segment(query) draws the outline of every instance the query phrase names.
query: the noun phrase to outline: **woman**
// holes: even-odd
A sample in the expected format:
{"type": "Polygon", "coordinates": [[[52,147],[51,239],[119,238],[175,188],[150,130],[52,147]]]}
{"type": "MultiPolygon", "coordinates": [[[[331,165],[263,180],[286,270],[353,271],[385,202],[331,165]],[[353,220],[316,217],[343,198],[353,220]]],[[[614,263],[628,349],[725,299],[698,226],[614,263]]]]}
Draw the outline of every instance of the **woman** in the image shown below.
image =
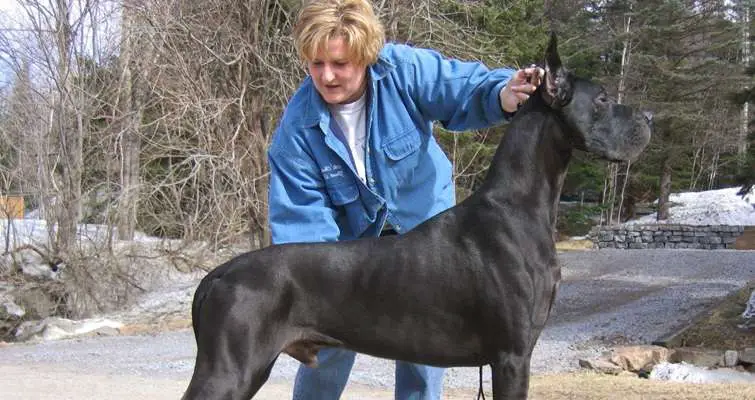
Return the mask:
{"type": "MultiPolygon", "coordinates": [[[[395,44],[385,44],[384,31],[368,0],[313,0],[301,10],[294,33],[298,53],[306,63],[309,75],[290,99],[278,126],[268,152],[270,172],[269,215],[273,243],[335,241],[390,234],[402,234],[427,219],[455,204],[451,164],[432,135],[432,123],[437,120],[448,129],[458,131],[487,127],[507,121],[539,83],[541,69],[533,68],[516,71],[508,69],[491,70],[479,63],[446,59],[434,51],[395,44]]],[[[318,354],[319,368],[300,367],[294,387],[294,399],[338,399],[345,388],[356,353],[340,349],[324,349],[318,354]]],[[[396,361],[396,399],[440,399],[444,369],[396,361]]]]}

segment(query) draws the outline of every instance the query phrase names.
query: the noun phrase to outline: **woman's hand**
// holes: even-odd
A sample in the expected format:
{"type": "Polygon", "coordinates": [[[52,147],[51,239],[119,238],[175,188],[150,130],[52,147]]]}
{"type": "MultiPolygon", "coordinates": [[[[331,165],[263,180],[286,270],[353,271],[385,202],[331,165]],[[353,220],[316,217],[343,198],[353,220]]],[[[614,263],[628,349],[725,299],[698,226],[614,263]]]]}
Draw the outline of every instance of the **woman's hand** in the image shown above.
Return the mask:
{"type": "Polygon", "coordinates": [[[504,111],[511,113],[515,112],[520,104],[524,103],[540,84],[541,80],[544,76],[544,69],[534,66],[518,70],[501,91],[499,95],[501,106],[504,111]]]}

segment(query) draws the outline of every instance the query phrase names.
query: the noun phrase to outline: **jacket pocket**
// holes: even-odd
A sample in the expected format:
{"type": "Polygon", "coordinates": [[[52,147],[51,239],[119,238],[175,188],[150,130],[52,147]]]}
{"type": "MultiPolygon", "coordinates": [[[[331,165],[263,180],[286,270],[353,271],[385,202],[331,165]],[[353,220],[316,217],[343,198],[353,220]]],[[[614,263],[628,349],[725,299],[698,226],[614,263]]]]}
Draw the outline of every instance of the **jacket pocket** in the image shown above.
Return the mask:
{"type": "Polygon", "coordinates": [[[414,129],[394,139],[388,141],[383,146],[388,168],[393,176],[398,185],[411,184],[415,182],[415,177],[418,168],[422,168],[421,163],[423,158],[420,149],[422,145],[422,141],[418,130],[414,129]]]}
{"type": "Polygon", "coordinates": [[[405,134],[389,141],[383,145],[386,156],[393,161],[400,161],[418,150],[421,144],[418,130],[411,130],[405,134]]]}
{"type": "Polygon", "coordinates": [[[342,183],[338,185],[327,185],[327,190],[330,198],[333,204],[337,206],[342,206],[349,203],[356,201],[359,196],[359,192],[358,188],[356,184],[350,183],[342,183]]]}

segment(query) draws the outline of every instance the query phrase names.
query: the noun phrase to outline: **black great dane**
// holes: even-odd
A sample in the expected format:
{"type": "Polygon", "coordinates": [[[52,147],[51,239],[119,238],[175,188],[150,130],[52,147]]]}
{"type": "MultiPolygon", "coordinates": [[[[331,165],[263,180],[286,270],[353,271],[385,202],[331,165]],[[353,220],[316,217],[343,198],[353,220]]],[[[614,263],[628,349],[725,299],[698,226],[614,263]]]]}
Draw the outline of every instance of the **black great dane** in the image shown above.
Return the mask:
{"type": "Polygon", "coordinates": [[[264,383],[281,351],[309,366],[316,366],[318,349],[329,346],[343,347],[373,356],[439,366],[492,366],[493,399],[526,399],[532,351],[551,311],[561,274],[556,255],[554,232],[559,196],[569,161],[575,148],[613,161],[634,159],[644,148],[650,139],[649,123],[642,114],[611,100],[601,86],[573,75],[561,65],[555,39],[552,35],[545,57],[545,77],[540,87],[519,110],[497,150],[485,180],[478,191],[453,208],[435,216],[404,235],[331,243],[276,245],[243,254],[217,267],[202,280],[195,294],[192,307],[193,326],[198,348],[193,376],[183,400],[244,400],[252,398],[264,383]]]}

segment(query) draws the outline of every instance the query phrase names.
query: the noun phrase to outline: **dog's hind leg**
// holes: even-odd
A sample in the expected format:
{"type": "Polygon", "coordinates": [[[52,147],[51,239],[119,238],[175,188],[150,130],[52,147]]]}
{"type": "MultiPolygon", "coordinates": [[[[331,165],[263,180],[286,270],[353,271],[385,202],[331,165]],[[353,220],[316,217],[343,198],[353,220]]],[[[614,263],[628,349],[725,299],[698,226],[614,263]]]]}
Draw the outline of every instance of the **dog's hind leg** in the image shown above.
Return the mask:
{"type": "Polygon", "coordinates": [[[194,325],[197,342],[197,357],[191,381],[183,399],[188,400],[247,400],[253,397],[268,378],[273,365],[284,345],[287,334],[284,330],[287,325],[275,316],[273,303],[264,300],[260,294],[249,291],[243,287],[216,282],[206,293],[202,306],[195,315],[194,325]]]}
{"type": "Polygon", "coordinates": [[[527,399],[529,385],[530,363],[530,355],[516,355],[508,353],[500,353],[495,362],[491,363],[492,376],[493,396],[493,400],[514,400],[527,399]]]}
{"type": "MultiPolygon", "coordinates": [[[[186,392],[181,400],[249,400],[256,394],[268,379],[277,358],[277,354],[271,357],[237,357],[231,364],[231,368],[224,362],[218,362],[217,355],[213,362],[208,358],[198,356],[193,376],[186,392]],[[245,358],[248,364],[241,366],[237,362],[243,362],[245,358]]],[[[228,353],[222,357],[229,357],[228,353]]]]}
{"type": "Polygon", "coordinates": [[[268,379],[277,358],[277,355],[268,365],[267,367],[262,370],[257,370],[257,373],[252,378],[251,387],[250,385],[249,390],[246,395],[245,399],[251,399],[260,389],[263,385],[268,379]]]}

